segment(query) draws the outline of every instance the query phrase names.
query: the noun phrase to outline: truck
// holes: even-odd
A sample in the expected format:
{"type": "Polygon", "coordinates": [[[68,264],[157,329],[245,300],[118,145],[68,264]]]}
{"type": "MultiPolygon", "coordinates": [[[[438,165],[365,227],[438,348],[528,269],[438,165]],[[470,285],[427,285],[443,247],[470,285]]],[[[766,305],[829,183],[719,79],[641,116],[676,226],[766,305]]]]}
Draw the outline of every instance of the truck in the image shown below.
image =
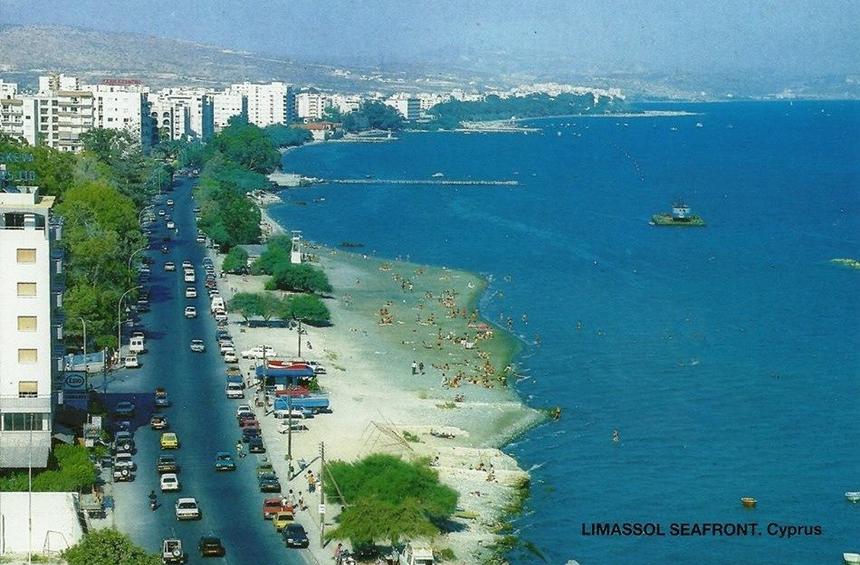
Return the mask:
{"type": "Polygon", "coordinates": [[[308,395],[310,396],[296,397],[291,400],[285,397],[279,397],[275,399],[274,406],[274,410],[289,410],[291,405],[293,410],[308,411],[316,414],[330,411],[330,406],[328,397],[320,395],[308,395]]]}

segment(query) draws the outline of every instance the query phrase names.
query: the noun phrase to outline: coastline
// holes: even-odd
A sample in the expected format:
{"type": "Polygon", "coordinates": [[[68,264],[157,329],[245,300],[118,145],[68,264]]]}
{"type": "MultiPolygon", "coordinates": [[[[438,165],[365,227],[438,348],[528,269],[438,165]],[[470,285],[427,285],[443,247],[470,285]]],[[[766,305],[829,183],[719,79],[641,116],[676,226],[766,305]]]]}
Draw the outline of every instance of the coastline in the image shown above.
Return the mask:
{"type": "MultiPolygon", "coordinates": [[[[486,288],[486,281],[474,274],[449,269],[381,259],[305,243],[305,252],[317,256],[335,289],[327,303],[332,313],[332,327],[308,327],[303,339],[303,357],[324,363],[329,371],[318,380],[332,402],[333,413],[316,417],[308,422],[309,429],[293,436],[293,459],[313,460],[319,442],[325,441],[327,458],[353,460],[378,451],[434,461],[441,480],[461,494],[455,518],[460,530],[432,540],[436,549],[452,548],[458,563],[499,561],[512,540],[505,519],[520,507],[529,486],[529,474],[499,448],[546,419],[542,413],[525,405],[513,388],[492,381],[498,374],[472,384],[465,375],[474,372],[476,356],[486,354],[495,366],[508,367],[519,346],[513,337],[484,321],[445,316],[445,307],[426,298],[427,291],[436,296],[449,289],[456,298],[458,308],[471,311],[486,288]],[[482,322],[493,336],[468,349],[438,335],[470,333],[482,322]],[[379,308],[388,308],[395,321],[390,324],[380,324],[379,308]],[[425,374],[411,375],[410,363],[417,360],[425,364],[425,374]],[[407,276],[415,287],[410,291],[401,285],[407,276]],[[308,352],[305,341],[314,345],[308,352]]],[[[296,356],[296,333],[282,328],[232,328],[239,349],[263,343],[272,344],[280,356],[296,356]]],[[[265,437],[280,477],[286,477],[285,437],[276,435],[273,422],[267,417],[263,423],[265,437]]],[[[218,281],[226,298],[241,291],[260,292],[266,277],[229,276],[218,281]]],[[[288,232],[261,206],[262,220],[272,235],[288,232]]],[[[312,534],[311,550],[316,561],[331,558],[331,548],[320,550],[312,534]]],[[[314,516],[301,513],[310,534],[319,529],[314,516]]],[[[230,314],[231,326],[240,322],[238,316],[230,314]]],[[[339,513],[336,508],[327,517],[327,523],[339,513]]],[[[302,489],[301,483],[288,487],[302,489]]]]}

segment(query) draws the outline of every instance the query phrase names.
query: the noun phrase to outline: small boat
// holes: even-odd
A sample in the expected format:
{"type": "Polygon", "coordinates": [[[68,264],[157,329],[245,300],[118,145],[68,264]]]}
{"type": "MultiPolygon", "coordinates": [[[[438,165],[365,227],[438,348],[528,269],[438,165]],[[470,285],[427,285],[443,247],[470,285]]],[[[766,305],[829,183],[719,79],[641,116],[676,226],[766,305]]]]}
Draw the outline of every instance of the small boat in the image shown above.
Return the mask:
{"type": "Polygon", "coordinates": [[[437,172],[432,175],[433,178],[439,178],[444,177],[444,174],[441,172],[437,172]]]}
{"type": "Polygon", "coordinates": [[[860,554],[854,553],[845,552],[843,555],[843,561],[845,565],[855,565],[860,564],[860,554]]]}
{"type": "Polygon", "coordinates": [[[740,499],[743,506],[747,508],[752,508],[756,507],[757,501],[755,498],[751,497],[743,497],[740,499]]]}
{"type": "Polygon", "coordinates": [[[848,491],[844,493],[845,498],[850,502],[855,503],[860,502],[860,491],[848,491]]]}

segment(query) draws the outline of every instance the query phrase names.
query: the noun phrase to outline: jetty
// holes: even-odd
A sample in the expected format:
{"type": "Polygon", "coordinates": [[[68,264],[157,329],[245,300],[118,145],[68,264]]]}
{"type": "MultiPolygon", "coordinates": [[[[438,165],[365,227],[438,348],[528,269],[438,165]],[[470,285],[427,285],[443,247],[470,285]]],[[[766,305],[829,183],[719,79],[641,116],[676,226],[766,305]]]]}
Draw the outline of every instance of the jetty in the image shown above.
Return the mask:
{"type": "Polygon", "coordinates": [[[477,180],[433,179],[381,179],[368,178],[364,179],[319,179],[319,182],[335,184],[376,184],[409,185],[443,185],[466,186],[518,186],[520,181],[514,180],[477,180]]]}

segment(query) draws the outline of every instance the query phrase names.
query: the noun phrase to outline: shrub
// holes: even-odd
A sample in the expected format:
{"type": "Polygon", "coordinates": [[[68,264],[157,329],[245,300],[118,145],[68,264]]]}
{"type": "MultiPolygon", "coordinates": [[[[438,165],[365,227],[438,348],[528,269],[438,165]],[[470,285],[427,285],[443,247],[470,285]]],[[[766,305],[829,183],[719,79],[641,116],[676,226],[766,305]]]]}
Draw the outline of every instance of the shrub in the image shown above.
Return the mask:
{"type": "Polygon", "coordinates": [[[297,292],[305,292],[324,293],[331,292],[332,288],[325,273],[321,270],[312,266],[304,264],[295,265],[288,263],[278,265],[273,272],[272,278],[267,284],[267,289],[272,289],[285,290],[297,292]]]}
{"type": "Polygon", "coordinates": [[[236,246],[231,249],[225,258],[222,265],[222,270],[229,273],[238,273],[243,272],[247,269],[248,253],[243,248],[236,246]]]}
{"type": "Polygon", "coordinates": [[[102,529],[88,532],[79,543],[63,552],[62,556],[71,565],[157,565],[162,562],[158,555],[149,553],[134,544],[129,537],[113,529],[102,529]]]}

